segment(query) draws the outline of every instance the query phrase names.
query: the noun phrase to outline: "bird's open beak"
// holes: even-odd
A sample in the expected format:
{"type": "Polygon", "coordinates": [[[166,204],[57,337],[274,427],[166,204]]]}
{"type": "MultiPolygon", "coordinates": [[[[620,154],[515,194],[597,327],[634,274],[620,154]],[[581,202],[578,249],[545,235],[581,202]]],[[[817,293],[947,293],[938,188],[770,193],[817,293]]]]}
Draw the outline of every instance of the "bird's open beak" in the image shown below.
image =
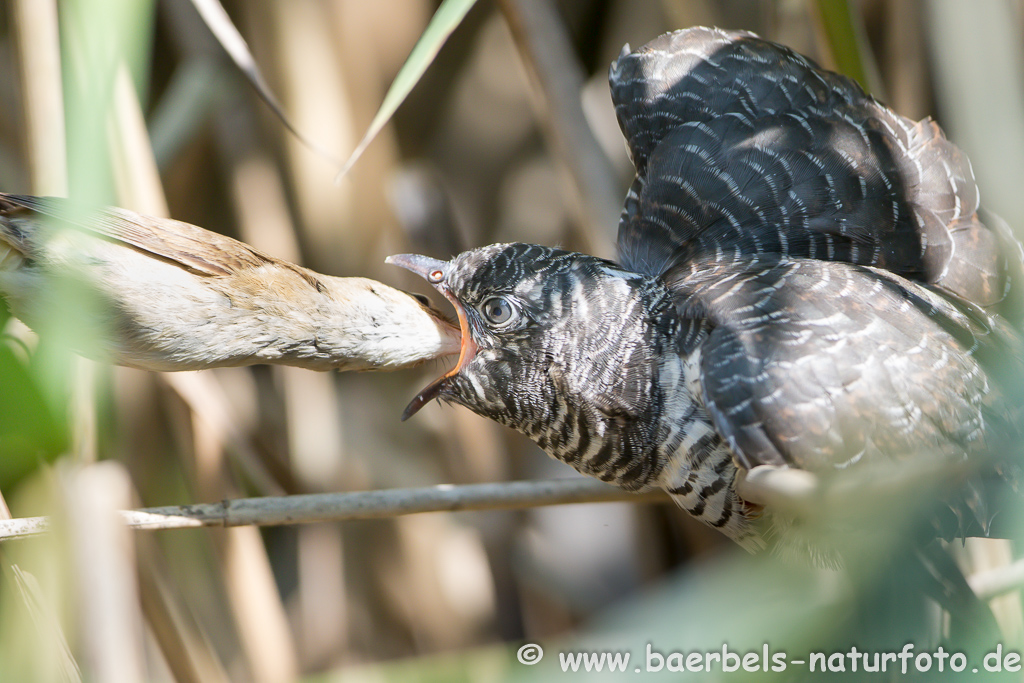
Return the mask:
{"type": "Polygon", "coordinates": [[[400,266],[423,277],[452,303],[456,311],[461,331],[461,342],[458,362],[453,369],[430,384],[411,401],[401,416],[403,422],[417,412],[430,401],[438,397],[447,380],[458,373],[476,355],[477,347],[472,340],[464,307],[452,294],[446,283],[446,278],[450,263],[416,254],[400,254],[387,257],[385,263],[400,266]]]}

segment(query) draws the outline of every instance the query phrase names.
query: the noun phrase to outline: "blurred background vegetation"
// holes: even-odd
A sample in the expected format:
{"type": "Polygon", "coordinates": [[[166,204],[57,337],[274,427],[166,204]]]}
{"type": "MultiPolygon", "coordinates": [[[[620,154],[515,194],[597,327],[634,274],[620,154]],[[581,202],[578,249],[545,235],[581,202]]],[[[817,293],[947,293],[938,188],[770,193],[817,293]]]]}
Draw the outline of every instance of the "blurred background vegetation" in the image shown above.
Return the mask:
{"type": "MultiPolygon", "coordinates": [[[[603,504],[521,511],[414,515],[398,519],[266,529],[190,530],[127,535],[110,522],[109,508],[215,501],[232,497],[575,476],[521,437],[464,410],[430,406],[405,425],[397,421],[403,406],[441,367],[388,374],[342,374],[262,367],[163,376],[83,361],[67,350],[75,316],[88,315],[91,303],[77,297],[35,336],[0,309],[0,488],[14,516],[52,514],[59,521],[53,534],[0,546],[0,681],[493,681],[561,676],[555,652],[569,648],[667,651],[788,649],[793,653],[864,646],[899,651],[916,617],[904,583],[878,578],[904,575],[898,537],[888,538],[845,574],[773,558],[750,558],[670,505],[603,504]],[[543,643],[549,656],[532,668],[514,660],[521,642],[543,643]]],[[[414,251],[444,258],[474,245],[513,240],[557,244],[610,257],[621,199],[633,175],[607,94],[606,69],[626,41],[635,48],[667,30],[698,24],[752,30],[851,75],[907,117],[934,116],[971,157],[985,203],[1019,229],[1024,223],[1019,187],[1024,177],[1024,3],[1019,0],[478,0],[396,115],[339,185],[336,166],[289,135],[226,56],[188,0],[7,0],[0,15],[0,190],[58,195],[173,217],[240,238],[271,254],[335,275],[362,275],[421,292],[424,284],[382,262],[386,254],[414,251]]],[[[432,0],[225,0],[225,6],[295,126],[341,159],[353,149],[438,4],[432,0]]],[[[971,542],[957,551],[969,573],[1013,558],[1009,549],[971,542]]],[[[1020,596],[1012,592],[996,606],[1007,647],[1021,647],[1020,596]]],[[[921,652],[949,634],[934,612],[918,643],[921,652]]],[[[745,674],[754,680],[799,678],[792,671],[745,674]]]]}

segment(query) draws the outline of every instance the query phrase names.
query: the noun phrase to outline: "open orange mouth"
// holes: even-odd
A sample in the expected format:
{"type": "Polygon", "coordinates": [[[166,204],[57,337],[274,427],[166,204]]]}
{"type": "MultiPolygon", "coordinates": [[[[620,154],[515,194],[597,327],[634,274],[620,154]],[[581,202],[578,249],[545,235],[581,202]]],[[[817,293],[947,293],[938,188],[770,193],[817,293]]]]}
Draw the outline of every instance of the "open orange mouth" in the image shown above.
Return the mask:
{"type": "Polygon", "coordinates": [[[432,400],[439,397],[448,380],[459,373],[473,358],[478,350],[471,336],[465,310],[461,303],[455,298],[445,283],[445,278],[450,263],[420,255],[412,254],[401,254],[388,257],[384,262],[405,268],[423,277],[452,303],[456,311],[461,331],[461,340],[459,357],[455,366],[448,372],[430,384],[413,399],[404,410],[400,420],[405,421],[432,400]]]}

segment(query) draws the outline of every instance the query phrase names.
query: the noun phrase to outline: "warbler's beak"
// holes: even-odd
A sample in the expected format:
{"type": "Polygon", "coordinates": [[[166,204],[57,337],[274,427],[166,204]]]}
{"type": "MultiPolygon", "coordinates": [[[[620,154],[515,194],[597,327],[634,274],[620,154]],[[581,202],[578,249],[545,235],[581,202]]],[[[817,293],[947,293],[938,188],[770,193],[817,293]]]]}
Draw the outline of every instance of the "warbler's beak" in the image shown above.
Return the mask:
{"type": "Polygon", "coordinates": [[[452,293],[446,282],[451,263],[416,254],[400,254],[387,257],[385,263],[400,266],[423,277],[453,304],[457,314],[462,336],[458,362],[453,369],[430,384],[411,401],[402,414],[401,420],[405,421],[433,399],[438,398],[447,381],[472,360],[478,348],[472,339],[464,307],[452,293]]]}

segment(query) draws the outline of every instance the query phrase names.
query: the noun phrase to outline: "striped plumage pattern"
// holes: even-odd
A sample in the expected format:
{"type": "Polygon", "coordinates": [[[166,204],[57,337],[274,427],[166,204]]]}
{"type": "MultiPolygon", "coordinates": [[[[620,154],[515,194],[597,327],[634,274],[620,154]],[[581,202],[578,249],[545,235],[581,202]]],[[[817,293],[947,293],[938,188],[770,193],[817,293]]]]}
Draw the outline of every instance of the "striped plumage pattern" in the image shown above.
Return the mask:
{"type": "MultiPolygon", "coordinates": [[[[1004,427],[1014,421],[1016,387],[1024,386],[1024,348],[1018,328],[1024,282],[1021,249],[1003,223],[979,218],[978,193],[969,162],[932,121],[910,122],[866,95],[851,80],[820,70],[803,57],[748,33],[697,28],[664,35],[636,52],[625,49],[610,71],[613,101],[637,171],[619,226],[619,265],[581,254],[524,244],[493,245],[461,254],[432,272],[431,281],[456,305],[472,347],[432,393],[522,432],[575,469],[632,490],[663,487],[692,515],[752,549],[761,545],[755,510],[735,492],[738,471],[762,464],[791,465],[825,473],[875,459],[928,453],[960,459],[996,450],[1013,438],[1004,427]],[[495,296],[510,306],[511,319],[494,325],[483,312],[495,296]]],[[[984,533],[991,513],[977,504],[978,482],[970,482],[971,496],[948,501],[960,525],[943,533],[984,533]]]]}
{"type": "Polygon", "coordinates": [[[682,319],[677,312],[679,297],[663,279],[627,271],[613,263],[590,256],[535,245],[497,244],[464,253],[451,260],[445,284],[457,297],[476,347],[473,359],[445,382],[442,397],[524,433],[551,455],[584,473],[636,492],[658,487],[671,491],[692,515],[753,547],[758,547],[746,524],[748,509],[735,493],[733,455],[714,428],[701,401],[690,388],[692,369],[687,367],[687,351],[708,336],[702,323],[682,319]],[[520,325],[494,331],[479,312],[484,302],[495,295],[513,301],[520,314],[520,325]]]}
{"type": "Polygon", "coordinates": [[[628,194],[618,237],[622,265],[650,274],[663,273],[672,263],[710,256],[727,259],[763,253],[846,262],[883,268],[912,280],[939,285],[972,302],[1020,317],[1022,277],[1020,248],[998,218],[986,225],[978,218],[979,195],[968,159],[930,119],[913,123],[866,95],[853,80],[822,70],[788,48],[764,41],[749,33],[697,28],[664,35],[630,55],[627,48],[611,68],[610,82],[617,115],[637,169],[637,178],[628,194]]]}
{"type": "Polygon", "coordinates": [[[586,473],[631,489],[645,488],[658,476],[657,457],[643,448],[655,439],[651,424],[637,418],[662,411],[655,389],[655,362],[664,352],[664,335],[647,323],[653,311],[671,306],[667,291],[654,280],[626,272],[607,261],[530,244],[491,245],[456,257],[449,283],[470,313],[470,325],[478,347],[471,372],[461,372],[452,378],[451,396],[482,414],[524,432],[549,453],[586,473]],[[531,324],[493,334],[474,312],[485,298],[496,294],[514,298],[531,324]]]}

